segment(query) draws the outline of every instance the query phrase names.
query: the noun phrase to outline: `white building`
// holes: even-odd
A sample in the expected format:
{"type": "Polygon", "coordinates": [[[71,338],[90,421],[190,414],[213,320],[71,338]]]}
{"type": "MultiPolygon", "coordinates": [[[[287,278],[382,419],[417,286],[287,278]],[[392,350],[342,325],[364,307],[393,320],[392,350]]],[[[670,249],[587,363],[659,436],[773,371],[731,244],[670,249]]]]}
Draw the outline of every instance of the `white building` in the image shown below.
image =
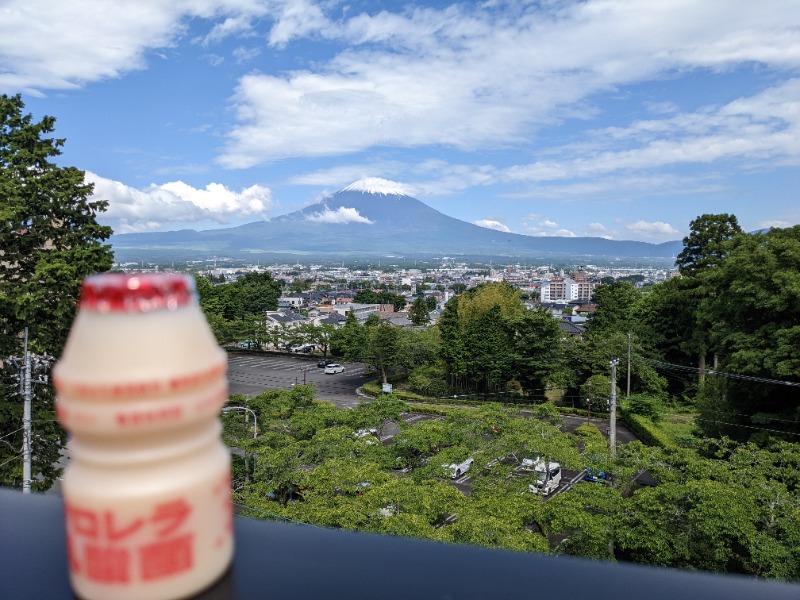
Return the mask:
{"type": "Polygon", "coordinates": [[[568,278],[554,278],[549,280],[545,280],[541,282],[540,291],[540,296],[541,302],[566,302],[579,301],[588,302],[591,298],[593,292],[600,284],[586,280],[575,280],[568,278]]]}

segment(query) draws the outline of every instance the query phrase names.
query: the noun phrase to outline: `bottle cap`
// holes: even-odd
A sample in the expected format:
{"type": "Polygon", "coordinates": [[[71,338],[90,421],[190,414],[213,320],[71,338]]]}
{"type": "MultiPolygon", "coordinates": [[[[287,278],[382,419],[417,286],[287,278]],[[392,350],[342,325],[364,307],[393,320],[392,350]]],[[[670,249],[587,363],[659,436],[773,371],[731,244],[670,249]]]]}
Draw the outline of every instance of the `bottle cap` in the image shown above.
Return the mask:
{"type": "Polygon", "coordinates": [[[79,309],[103,313],[117,312],[140,313],[162,310],[171,310],[194,303],[196,299],[194,280],[188,276],[176,273],[106,273],[87,277],[83,282],[79,309]]]}

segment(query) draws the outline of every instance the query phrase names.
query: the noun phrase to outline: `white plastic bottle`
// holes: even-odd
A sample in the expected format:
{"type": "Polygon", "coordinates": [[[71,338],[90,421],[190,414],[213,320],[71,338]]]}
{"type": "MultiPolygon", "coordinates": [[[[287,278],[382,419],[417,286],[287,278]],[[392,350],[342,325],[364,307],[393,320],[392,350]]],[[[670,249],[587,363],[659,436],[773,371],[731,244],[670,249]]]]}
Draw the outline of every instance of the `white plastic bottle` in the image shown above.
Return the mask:
{"type": "Polygon", "coordinates": [[[86,600],[165,600],[190,596],[213,584],[228,569],[233,553],[229,452],[220,439],[219,409],[227,401],[226,356],[216,342],[196,300],[193,278],[177,274],[102,274],[84,280],[80,306],[62,356],[53,373],[59,422],[71,433],[69,448],[71,460],[63,479],[70,577],[75,593],[86,600]]]}

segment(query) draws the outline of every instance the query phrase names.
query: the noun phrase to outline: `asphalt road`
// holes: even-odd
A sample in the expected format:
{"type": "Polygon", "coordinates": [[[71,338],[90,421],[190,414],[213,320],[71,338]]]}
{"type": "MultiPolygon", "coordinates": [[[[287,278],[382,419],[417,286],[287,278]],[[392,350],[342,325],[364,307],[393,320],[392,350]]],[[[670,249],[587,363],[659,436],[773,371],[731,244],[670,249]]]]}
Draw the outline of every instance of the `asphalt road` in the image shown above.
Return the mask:
{"type": "Polygon", "coordinates": [[[303,355],[259,355],[248,353],[231,353],[228,362],[229,393],[253,396],[266,390],[285,389],[298,384],[314,383],[315,387],[315,398],[330,401],[342,408],[355,406],[360,401],[355,390],[368,380],[364,375],[364,364],[341,363],[346,368],[342,374],[325,374],[324,369],[317,367],[318,357],[311,357],[303,355]]]}

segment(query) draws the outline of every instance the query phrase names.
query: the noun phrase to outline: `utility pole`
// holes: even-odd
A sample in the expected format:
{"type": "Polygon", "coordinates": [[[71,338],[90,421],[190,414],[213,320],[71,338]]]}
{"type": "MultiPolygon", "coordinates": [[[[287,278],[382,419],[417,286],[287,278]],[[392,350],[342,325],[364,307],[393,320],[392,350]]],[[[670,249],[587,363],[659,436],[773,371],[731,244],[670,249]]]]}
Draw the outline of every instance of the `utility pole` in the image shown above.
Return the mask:
{"type": "Polygon", "coordinates": [[[610,454],[612,458],[616,458],[616,368],[618,365],[619,361],[618,357],[612,357],[610,362],[611,370],[611,381],[610,404],[610,427],[609,436],[610,454]]]}
{"type": "Polygon", "coordinates": [[[23,465],[23,472],[22,491],[27,494],[31,492],[32,476],[32,383],[47,384],[49,379],[48,374],[40,375],[33,379],[33,370],[40,371],[49,368],[52,358],[45,353],[41,355],[32,355],[28,349],[28,327],[24,331],[24,351],[22,357],[7,356],[7,360],[19,370],[19,394],[23,399],[23,449],[22,453],[23,465]]]}
{"type": "Polygon", "coordinates": [[[23,384],[24,410],[23,411],[23,472],[22,493],[31,493],[31,450],[32,434],[31,411],[31,358],[28,349],[28,330],[26,326],[25,331],[24,349],[23,384]]]}
{"type": "Polygon", "coordinates": [[[626,400],[630,399],[631,377],[631,337],[632,335],[629,331],[628,336],[628,341],[627,372],[627,385],[626,400]]]}

